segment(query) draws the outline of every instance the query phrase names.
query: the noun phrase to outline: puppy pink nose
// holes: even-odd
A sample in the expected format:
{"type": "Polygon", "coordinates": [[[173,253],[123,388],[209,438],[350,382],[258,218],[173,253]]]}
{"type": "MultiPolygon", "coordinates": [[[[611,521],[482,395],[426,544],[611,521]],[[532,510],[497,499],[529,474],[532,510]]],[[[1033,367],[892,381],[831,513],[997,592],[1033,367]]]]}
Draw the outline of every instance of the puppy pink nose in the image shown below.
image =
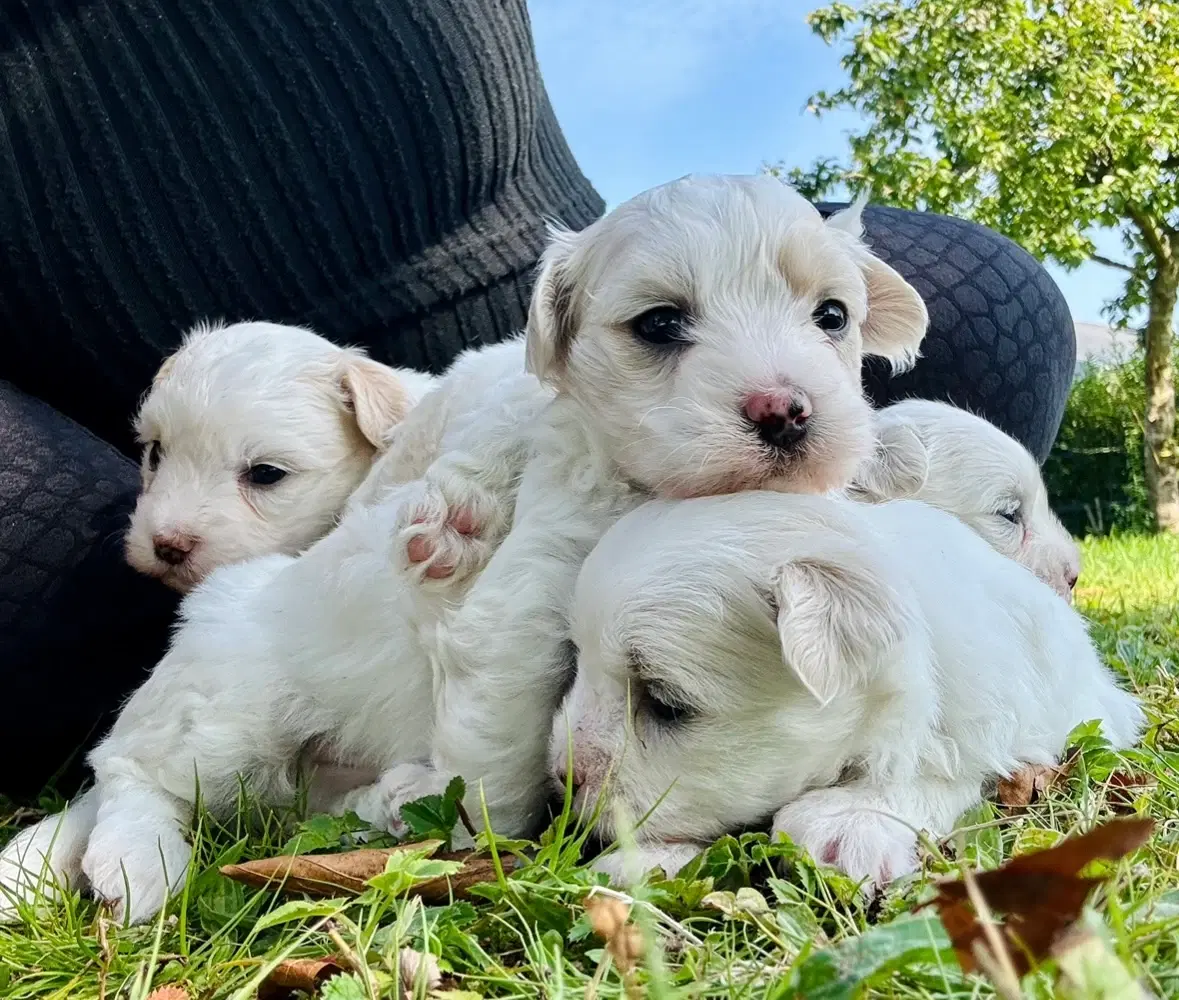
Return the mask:
{"type": "Polygon", "coordinates": [[[153,551],[158,559],[171,566],[178,566],[185,562],[198,543],[198,539],[191,535],[180,533],[170,533],[153,535],[153,551]]]}
{"type": "Polygon", "coordinates": [[[604,755],[595,747],[576,747],[571,764],[563,755],[554,770],[554,778],[563,789],[568,774],[571,781],[573,794],[577,794],[580,789],[587,784],[592,785],[601,779],[608,765],[604,755]]]}
{"type": "Polygon", "coordinates": [[[782,388],[754,393],[745,399],[743,407],[744,416],[753,424],[760,439],[769,446],[778,449],[788,449],[798,444],[806,434],[807,423],[812,413],[811,403],[807,395],[800,390],[792,388],[782,388]]]}
{"type": "Polygon", "coordinates": [[[579,764],[575,756],[572,765],[566,760],[559,761],[553,769],[553,777],[559,787],[563,789],[568,779],[571,783],[572,791],[575,795],[585,782],[586,776],[584,766],[579,764]]]}

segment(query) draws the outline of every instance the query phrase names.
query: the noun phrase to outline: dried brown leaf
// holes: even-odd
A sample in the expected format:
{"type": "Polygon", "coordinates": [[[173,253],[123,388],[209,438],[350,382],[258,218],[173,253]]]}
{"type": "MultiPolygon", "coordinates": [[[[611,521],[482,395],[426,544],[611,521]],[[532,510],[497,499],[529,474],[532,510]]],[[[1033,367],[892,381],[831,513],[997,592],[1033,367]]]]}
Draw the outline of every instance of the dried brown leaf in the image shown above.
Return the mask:
{"type": "Polygon", "coordinates": [[[999,781],[997,789],[997,797],[1000,804],[1008,808],[1020,808],[1028,806],[1039,799],[1050,789],[1064,780],[1071,769],[1071,765],[1066,763],[1061,765],[1044,765],[1034,764],[1025,766],[1008,777],[999,781]]]}
{"type": "MultiPolygon", "coordinates": [[[[972,877],[989,909],[1005,917],[1002,927],[1003,938],[1018,972],[1022,974],[1049,954],[1054,943],[1078,920],[1088,894],[1102,879],[1081,877],[1079,872],[1096,859],[1118,860],[1147,842],[1155,824],[1151,819],[1113,820],[1081,836],[1069,838],[1048,849],[1015,858],[993,871],[978,873],[972,877]]],[[[938,884],[938,896],[933,900],[964,970],[976,971],[975,946],[984,939],[984,929],[970,903],[965,882],[943,882],[938,884]]]]}
{"type": "Polygon", "coordinates": [[[1132,815],[1135,811],[1135,800],[1157,784],[1157,780],[1149,774],[1120,771],[1110,775],[1106,783],[1107,790],[1106,801],[1115,813],[1121,815],[1132,815]]]}
{"type": "Polygon", "coordinates": [[[282,962],[267,976],[258,991],[258,1000],[278,1000],[296,991],[314,995],[324,983],[335,976],[347,971],[347,965],[335,956],[316,959],[293,959],[282,962]]]}
{"type": "MultiPolygon", "coordinates": [[[[366,890],[368,880],[384,872],[389,855],[410,849],[418,849],[426,845],[441,846],[440,841],[396,845],[385,849],[363,849],[337,854],[284,856],[225,866],[220,869],[222,875],[255,888],[269,888],[288,893],[302,893],[312,896],[336,896],[342,893],[358,894],[366,890]]],[[[470,852],[437,852],[432,857],[460,862],[463,866],[460,872],[419,883],[409,890],[410,895],[421,897],[427,904],[447,903],[452,897],[465,898],[472,886],[496,880],[495,866],[489,855],[470,852]]]]}

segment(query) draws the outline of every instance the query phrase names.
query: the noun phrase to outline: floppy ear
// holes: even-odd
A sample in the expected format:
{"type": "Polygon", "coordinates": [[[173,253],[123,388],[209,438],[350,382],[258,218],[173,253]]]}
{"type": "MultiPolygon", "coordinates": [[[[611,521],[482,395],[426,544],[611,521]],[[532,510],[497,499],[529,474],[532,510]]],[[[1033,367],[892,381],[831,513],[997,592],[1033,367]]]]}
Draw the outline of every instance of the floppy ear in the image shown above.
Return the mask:
{"type": "Polygon", "coordinates": [[[868,313],[861,330],[864,353],[888,359],[896,372],[911,367],[918,357],[918,349],[928,327],[928,311],[920,295],[901,275],[869,251],[860,241],[863,233],[862,214],[868,202],[868,193],[864,192],[847,208],[830,216],[825,223],[829,227],[849,234],[856,239],[860,267],[867,286],[868,313]]]}
{"type": "Polygon", "coordinates": [[[854,201],[846,208],[834,213],[826,219],[826,225],[832,228],[847,232],[858,240],[862,238],[862,213],[869,200],[869,193],[865,191],[856,197],[854,201]]]}
{"type": "Polygon", "coordinates": [[[560,379],[578,324],[574,282],[568,271],[575,233],[551,227],[548,245],[541,259],[539,273],[531,298],[526,329],[526,369],[543,381],[552,383],[560,379]]]}
{"type": "Polygon", "coordinates": [[[854,498],[871,502],[879,502],[916,496],[925,484],[929,471],[929,458],[926,446],[914,428],[905,422],[878,424],[876,444],[872,458],[861,467],[847,492],[854,498]]]}
{"type": "Polygon", "coordinates": [[[929,320],[927,308],[919,293],[895,270],[864,248],[861,260],[861,270],[867,286],[867,317],[861,329],[864,354],[882,357],[890,361],[895,372],[912,367],[919,355],[919,347],[925,335],[929,320]]]}
{"type": "Polygon", "coordinates": [[[396,372],[391,368],[377,362],[358,352],[348,352],[339,371],[338,379],[345,405],[352,413],[360,433],[376,448],[383,447],[389,431],[404,418],[411,405],[410,395],[396,372]]]}
{"type": "Polygon", "coordinates": [[[806,556],[789,561],[776,569],[771,584],[777,608],[777,627],[785,664],[822,706],[869,681],[880,659],[901,642],[908,616],[894,592],[879,574],[850,555],[840,561],[806,556]]]}

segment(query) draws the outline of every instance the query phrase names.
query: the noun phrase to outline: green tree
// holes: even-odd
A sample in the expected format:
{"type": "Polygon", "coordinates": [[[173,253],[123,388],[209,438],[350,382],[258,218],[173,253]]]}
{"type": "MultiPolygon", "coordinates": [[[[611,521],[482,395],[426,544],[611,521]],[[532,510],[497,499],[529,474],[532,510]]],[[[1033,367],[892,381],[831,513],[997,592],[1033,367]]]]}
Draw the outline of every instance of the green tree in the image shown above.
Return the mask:
{"type": "Polygon", "coordinates": [[[851,136],[848,162],[827,160],[789,172],[790,180],[812,197],[842,183],[884,202],[969,217],[1002,231],[1034,253],[1072,267],[1090,259],[1125,273],[1125,291],[1106,311],[1118,323],[1145,309],[1144,476],[1157,526],[1179,533],[1179,453],[1175,433],[1175,387],[1171,345],[1179,277],[1179,1],[1161,0],[867,0],[856,6],[838,1],[811,14],[808,23],[827,43],[847,46],[842,63],[850,81],[838,91],[817,93],[810,102],[814,112],[853,107],[868,120],[863,132],[851,136]],[[1123,259],[1100,257],[1088,234],[1102,226],[1121,232],[1123,259]]]}

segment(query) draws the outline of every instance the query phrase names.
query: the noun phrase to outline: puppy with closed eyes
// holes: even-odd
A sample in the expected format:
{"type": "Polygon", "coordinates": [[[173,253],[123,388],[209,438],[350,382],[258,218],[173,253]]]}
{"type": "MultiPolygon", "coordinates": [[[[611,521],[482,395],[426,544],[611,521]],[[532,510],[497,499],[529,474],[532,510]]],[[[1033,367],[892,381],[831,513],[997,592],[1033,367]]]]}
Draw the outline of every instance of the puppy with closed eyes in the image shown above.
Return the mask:
{"type": "MultiPolygon", "coordinates": [[[[556,392],[535,430],[534,453],[523,471],[511,529],[438,637],[440,673],[433,752],[429,763],[398,766],[382,779],[390,824],[405,802],[439,790],[451,775],[462,775],[473,798],[484,799],[495,831],[510,836],[528,831],[540,818],[549,723],[569,676],[567,611],[580,564],[612,522],[652,496],[684,498],[757,489],[817,493],[845,486],[874,449],[872,412],[859,386],[862,357],[869,353],[903,367],[915,358],[927,324],[926,308],[917,292],[862,244],[859,206],[825,221],[804,198],[774,178],[690,176],[643,193],[579,233],[556,232],[544,256],[530,311],[526,342],[528,368],[556,392]]],[[[435,507],[470,523],[461,479],[431,482],[435,507]]]]}
{"type": "Polygon", "coordinates": [[[637,865],[618,854],[602,857],[599,867],[621,878],[661,865],[671,875],[715,838],[736,828],[767,825],[790,836],[817,860],[879,885],[916,868],[918,830],[943,837],[961,813],[981,799],[984,785],[1027,764],[1054,763],[1074,726],[1097,719],[1115,748],[1134,744],[1144,717],[1135,699],[1118,687],[1093,648],[1082,618],[1030,572],[1001,555],[955,517],[912,500],[865,505],[847,499],[752,492],[735,496],[648,504],[617,522],[586,561],[576,584],[571,633],[578,650],[577,678],[551,730],[551,779],[562,787],[570,773],[582,811],[599,806],[598,831],[607,842],[619,835],[619,823],[641,820],[637,865]]]}
{"type": "Polygon", "coordinates": [[[126,537],[126,557],[131,566],[185,593],[219,566],[267,554],[300,552],[332,528],[351,493],[363,481],[390,432],[434,383],[430,375],[381,365],[358,350],[338,347],[308,330],[264,322],[197,325],[159,370],[134,422],[143,447],[142,488],[126,537]]]}

